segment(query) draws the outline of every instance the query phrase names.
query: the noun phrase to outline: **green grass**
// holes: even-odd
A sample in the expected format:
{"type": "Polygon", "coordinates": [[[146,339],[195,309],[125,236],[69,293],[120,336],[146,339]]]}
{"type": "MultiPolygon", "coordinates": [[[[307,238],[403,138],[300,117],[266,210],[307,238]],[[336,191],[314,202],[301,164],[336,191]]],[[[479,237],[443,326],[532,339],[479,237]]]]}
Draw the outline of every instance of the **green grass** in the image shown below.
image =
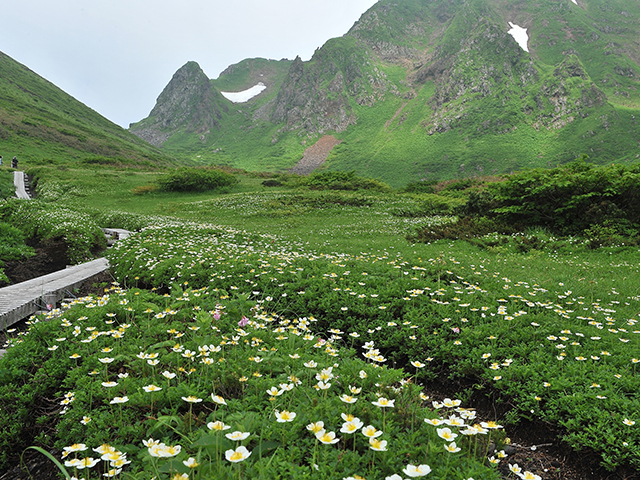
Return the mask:
{"type": "Polygon", "coordinates": [[[88,157],[105,156],[118,159],[119,163],[148,168],[157,165],[167,165],[176,161],[172,158],[99,115],[52,84],[4,54],[0,53],[0,110],[2,117],[0,128],[0,149],[8,161],[14,154],[18,156],[21,168],[30,165],[46,163],[65,163],[71,161],[80,162],[88,157]]]}
{"type": "Polygon", "coordinates": [[[8,198],[15,195],[15,188],[13,182],[13,171],[8,169],[4,164],[0,169],[0,199],[8,198]]]}
{"type": "MultiPolygon", "coordinates": [[[[253,372],[248,353],[226,352],[227,369],[215,375],[182,373],[174,387],[155,397],[144,396],[142,386],[167,381],[157,375],[163,368],[172,371],[186,364],[171,348],[177,342],[194,351],[203,344],[188,326],[211,331],[206,312],[225,307],[233,328],[241,317],[258,311],[279,319],[315,318],[310,327],[315,335],[331,335],[331,328],[345,332],[340,357],[346,383],[355,381],[363,345],[371,340],[390,364],[421,382],[470,380],[475,387],[458,393],[463,400],[482,392],[514,406],[504,419],[507,437],[523,420],[540,419],[560,427],[564,440],[577,449],[593,448],[607,469],[640,466],[640,435],[626,420],[640,422],[637,374],[640,295],[638,247],[612,247],[590,250],[583,239],[556,239],[541,231],[480,242],[441,241],[430,244],[409,244],[404,237],[414,228],[452,219],[398,216],[421,208],[424,197],[388,192],[317,192],[284,187],[265,188],[259,175],[235,173],[240,182],[225,193],[201,194],[153,193],[134,195],[132,189],[153,182],[158,173],[120,170],[40,167],[38,188],[45,200],[89,214],[96,222],[109,221],[115,226],[153,226],[113,249],[109,255],[114,276],[133,291],[110,293],[114,300],[93,310],[82,302],[62,316],[78,326],[102,328],[107,313],[115,315],[116,325],[135,325],[124,341],[114,344],[116,365],[130,373],[116,394],[130,396],[132,408],[108,406],[111,396],[86,374],[95,368],[101,381],[116,380],[118,369],[99,365],[94,347],[77,342],[63,320],[35,324],[32,333],[12,351],[14,361],[28,361],[36,353],[47,370],[62,361],[56,382],[33,388],[23,401],[34,402],[36,398],[60,399],[70,390],[76,399],[58,426],[58,439],[34,438],[35,444],[63,446],[85,440],[92,448],[106,442],[117,446],[139,460],[128,468],[153,470],[155,462],[140,442],[151,437],[183,446],[183,456],[217,456],[205,424],[215,419],[228,419],[235,428],[253,432],[246,446],[255,451],[262,441],[277,442],[269,456],[274,465],[281,465],[281,455],[299,452],[281,438],[279,431],[264,416],[253,417],[250,425],[238,420],[241,412],[265,409],[259,393],[297,371],[284,354],[296,352],[297,340],[285,342],[251,331],[283,354],[284,362],[266,354],[269,376],[246,384],[253,396],[239,395],[244,388],[239,376],[253,372]],[[190,394],[202,398],[221,391],[234,405],[228,410],[189,407],[179,398],[190,394]],[[157,370],[134,358],[141,348],[147,353],[158,351],[163,362],[157,370]],[[112,428],[120,414],[126,416],[131,429],[112,428]],[[156,288],[164,297],[134,287],[156,288]],[[171,328],[185,335],[183,340],[172,337],[171,328]],[[96,423],[82,426],[83,415],[96,423]],[[526,236],[530,249],[519,248],[526,236]],[[68,359],[76,352],[85,360],[68,359]],[[147,420],[135,421],[141,410],[147,420]],[[428,366],[415,368],[415,360],[428,366]],[[54,341],[64,336],[72,341],[54,341]]],[[[408,417],[395,417],[391,439],[413,462],[427,462],[441,473],[448,468],[448,456],[423,456],[409,447],[408,438],[408,417]]],[[[315,413],[302,422],[325,419],[340,412],[339,403],[306,403],[315,393],[310,390],[286,406],[299,413],[312,404],[315,413]]],[[[272,465],[252,456],[245,465],[247,475],[273,475],[272,465]]],[[[198,473],[230,471],[226,463],[207,459],[198,473]]],[[[351,470],[342,470],[340,475],[363,474],[364,456],[354,455],[351,470]]],[[[303,450],[299,459],[313,454],[313,447],[301,428],[297,430],[303,450]]],[[[297,459],[288,478],[301,478],[309,465],[297,459]]],[[[414,442],[438,442],[420,420],[420,435],[414,442]]],[[[482,472],[467,449],[465,472],[482,472]]],[[[378,422],[380,429],[386,419],[365,408],[357,413],[378,422]]],[[[403,467],[392,462],[374,471],[387,475],[403,467]]],[[[220,341],[216,333],[202,341],[214,345],[220,341]]],[[[95,344],[102,348],[111,346],[106,335],[95,344]]],[[[430,404],[424,404],[418,415],[429,415],[430,404]]],[[[347,443],[360,454],[365,454],[360,446],[347,443]]],[[[321,465],[332,464],[332,452],[321,465]]]]}

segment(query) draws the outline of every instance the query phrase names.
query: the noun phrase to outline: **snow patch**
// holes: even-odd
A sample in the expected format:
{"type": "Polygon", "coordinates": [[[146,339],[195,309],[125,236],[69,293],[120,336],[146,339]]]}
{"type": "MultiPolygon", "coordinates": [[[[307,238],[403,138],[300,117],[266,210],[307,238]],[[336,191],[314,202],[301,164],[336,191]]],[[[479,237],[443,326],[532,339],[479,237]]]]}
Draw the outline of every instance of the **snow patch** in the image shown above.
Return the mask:
{"type": "Polygon", "coordinates": [[[229,100],[234,103],[242,103],[246,102],[260,93],[267,88],[265,84],[260,81],[258,84],[246,90],[239,92],[220,92],[223,96],[229,100]]]}
{"type": "Polygon", "coordinates": [[[507,33],[511,35],[516,41],[524,51],[529,52],[527,44],[528,40],[527,29],[519,26],[510,22],[508,22],[511,28],[507,33]]]}
{"type": "Polygon", "coordinates": [[[578,5],[577,1],[575,0],[570,0],[576,5],[578,5]]]}

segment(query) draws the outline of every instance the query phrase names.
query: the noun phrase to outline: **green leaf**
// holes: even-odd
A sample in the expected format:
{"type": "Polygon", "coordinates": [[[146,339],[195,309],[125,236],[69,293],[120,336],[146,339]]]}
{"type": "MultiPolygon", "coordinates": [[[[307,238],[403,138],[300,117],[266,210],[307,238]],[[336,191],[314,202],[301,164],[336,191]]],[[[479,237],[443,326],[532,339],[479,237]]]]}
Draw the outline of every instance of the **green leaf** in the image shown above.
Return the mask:
{"type": "Polygon", "coordinates": [[[171,459],[162,465],[159,469],[160,472],[168,472],[175,473],[186,474],[190,473],[190,469],[184,465],[180,460],[171,459]]]}
{"type": "Polygon", "coordinates": [[[280,447],[280,443],[273,441],[264,441],[257,445],[253,452],[255,454],[259,457],[263,456],[270,453],[280,447]]]}
{"type": "Polygon", "coordinates": [[[71,479],[70,475],[62,464],[54,457],[48,452],[40,447],[35,446],[31,446],[26,448],[23,452],[21,456],[21,463],[23,463],[22,456],[26,450],[31,449],[35,450],[45,456],[54,463],[67,480],[71,479]]]}

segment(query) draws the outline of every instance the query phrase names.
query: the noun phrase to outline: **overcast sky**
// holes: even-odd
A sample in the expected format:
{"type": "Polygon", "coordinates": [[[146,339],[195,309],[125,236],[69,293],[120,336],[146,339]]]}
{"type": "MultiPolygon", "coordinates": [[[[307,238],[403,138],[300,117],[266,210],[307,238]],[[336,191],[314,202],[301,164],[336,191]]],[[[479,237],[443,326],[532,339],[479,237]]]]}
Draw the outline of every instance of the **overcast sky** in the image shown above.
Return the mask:
{"type": "Polygon", "coordinates": [[[0,50],[29,68],[112,121],[125,127],[146,117],[155,104],[156,99],[176,71],[189,60],[197,61],[209,78],[217,78],[225,68],[246,58],[294,59],[297,54],[305,61],[330,38],[342,36],[376,0],[181,0],[15,0],[4,2],[0,11],[0,50]]]}

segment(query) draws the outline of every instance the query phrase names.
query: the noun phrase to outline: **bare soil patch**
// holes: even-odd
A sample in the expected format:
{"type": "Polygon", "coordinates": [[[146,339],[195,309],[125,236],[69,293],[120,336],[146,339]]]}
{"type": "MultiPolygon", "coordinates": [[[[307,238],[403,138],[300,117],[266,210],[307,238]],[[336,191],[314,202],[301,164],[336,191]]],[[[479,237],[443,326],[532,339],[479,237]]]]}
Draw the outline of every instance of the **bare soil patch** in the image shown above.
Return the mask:
{"type": "Polygon", "coordinates": [[[307,175],[311,173],[325,162],[332,149],[342,142],[331,135],[325,135],[318,140],[314,145],[306,149],[302,158],[289,172],[303,175],[307,175]]]}

